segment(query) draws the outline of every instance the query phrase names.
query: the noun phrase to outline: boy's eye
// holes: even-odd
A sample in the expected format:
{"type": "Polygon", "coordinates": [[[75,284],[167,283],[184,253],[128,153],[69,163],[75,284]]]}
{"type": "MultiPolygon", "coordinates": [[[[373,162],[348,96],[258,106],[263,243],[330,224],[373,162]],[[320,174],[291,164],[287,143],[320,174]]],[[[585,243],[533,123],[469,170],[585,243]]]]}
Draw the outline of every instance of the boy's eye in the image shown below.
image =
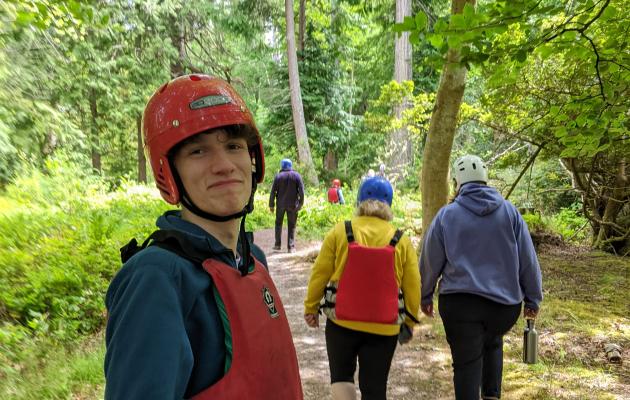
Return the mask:
{"type": "Polygon", "coordinates": [[[235,142],[233,142],[228,144],[228,148],[232,150],[239,150],[245,148],[245,146],[241,143],[235,142]]]}

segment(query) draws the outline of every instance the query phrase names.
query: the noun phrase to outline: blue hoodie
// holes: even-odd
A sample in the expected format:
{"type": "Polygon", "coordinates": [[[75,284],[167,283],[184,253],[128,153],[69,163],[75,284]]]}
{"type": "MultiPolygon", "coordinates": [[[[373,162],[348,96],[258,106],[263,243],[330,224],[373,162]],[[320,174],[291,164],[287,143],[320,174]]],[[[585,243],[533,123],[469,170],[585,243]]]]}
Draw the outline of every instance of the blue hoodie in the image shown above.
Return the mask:
{"type": "Polygon", "coordinates": [[[524,301],[526,307],[538,310],[542,297],[542,281],[540,268],[526,223],[513,205],[502,197],[495,188],[470,182],[462,186],[454,202],[442,208],[432,222],[425,236],[420,262],[420,269],[422,282],[421,301],[423,305],[432,304],[435,287],[440,277],[439,286],[439,294],[460,293],[468,293],[478,295],[502,304],[511,305],[518,304],[524,301]]]}
{"type": "MultiPolygon", "coordinates": [[[[128,400],[155,399],[173,400],[192,397],[224,376],[226,365],[226,346],[231,344],[224,328],[221,312],[222,305],[217,302],[211,277],[202,267],[158,246],[150,246],[129,259],[111,282],[106,297],[108,315],[106,338],[105,374],[106,378],[105,400],[122,399],[128,400]]],[[[169,211],[158,219],[157,224],[160,229],[173,229],[185,233],[190,244],[201,251],[233,268],[237,267],[233,252],[225,247],[215,238],[196,225],[181,219],[179,211],[169,211]]],[[[253,256],[266,265],[264,253],[252,243],[251,249],[253,256]]]]}

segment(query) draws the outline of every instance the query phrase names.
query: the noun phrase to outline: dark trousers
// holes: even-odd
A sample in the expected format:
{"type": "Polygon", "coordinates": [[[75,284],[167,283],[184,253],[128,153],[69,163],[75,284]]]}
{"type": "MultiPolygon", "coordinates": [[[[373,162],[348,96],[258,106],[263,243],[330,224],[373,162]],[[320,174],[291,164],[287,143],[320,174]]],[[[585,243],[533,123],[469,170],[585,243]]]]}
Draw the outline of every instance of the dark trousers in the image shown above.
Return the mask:
{"type": "Polygon", "coordinates": [[[516,322],[520,314],[521,304],[511,305],[504,305],[476,295],[460,294],[439,295],[439,311],[445,329],[447,340],[450,346],[453,362],[455,396],[457,400],[478,400],[480,396],[480,387],[482,397],[493,397],[500,398],[502,377],[503,359],[503,337],[512,327],[516,322]]]}
{"type": "Polygon", "coordinates": [[[282,228],[285,212],[287,216],[288,233],[287,244],[289,249],[294,248],[295,246],[294,239],[295,231],[297,220],[298,210],[293,209],[281,208],[276,208],[275,231],[275,247],[281,247],[281,240],[282,228]]]}
{"type": "Polygon", "coordinates": [[[359,385],[362,400],[385,400],[389,372],[397,342],[397,336],[384,336],[343,328],[328,319],[325,329],[325,333],[331,378],[331,383],[342,382],[353,382],[358,358],[359,368],[359,385]]]}

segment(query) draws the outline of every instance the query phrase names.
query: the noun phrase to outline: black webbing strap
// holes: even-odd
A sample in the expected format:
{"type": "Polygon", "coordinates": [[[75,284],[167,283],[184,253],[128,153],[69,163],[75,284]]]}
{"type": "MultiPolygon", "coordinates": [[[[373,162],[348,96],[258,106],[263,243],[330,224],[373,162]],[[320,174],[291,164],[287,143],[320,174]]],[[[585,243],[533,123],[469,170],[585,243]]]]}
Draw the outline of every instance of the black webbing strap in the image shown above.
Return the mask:
{"type": "Polygon", "coordinates": [[[389,245],[393,247],[395,247],[399,241],[403,234],[403,232],[399,229],[397,229],[394,235],[390,241],[389,245]]]}
{"type": "Polygon", "coordinates": [[[155,230],[139,247],[135,238],[120,249],[122,262],[124,263],[137,253],[151,245],[154,245],[170,251],[194,263],[201,264],[209,257],[209,254],[204,254],[194,247],[186,240],[186,236],[180,232],[175,230],[155,230]]]}
{"type": "Polygon", "coordinates": [[[348,243],[350,243],[354,242],[354,235],[353,233],[351,221],[347,220],[343,223],[345,224],[346,237],[347,236],[348,243]]]}

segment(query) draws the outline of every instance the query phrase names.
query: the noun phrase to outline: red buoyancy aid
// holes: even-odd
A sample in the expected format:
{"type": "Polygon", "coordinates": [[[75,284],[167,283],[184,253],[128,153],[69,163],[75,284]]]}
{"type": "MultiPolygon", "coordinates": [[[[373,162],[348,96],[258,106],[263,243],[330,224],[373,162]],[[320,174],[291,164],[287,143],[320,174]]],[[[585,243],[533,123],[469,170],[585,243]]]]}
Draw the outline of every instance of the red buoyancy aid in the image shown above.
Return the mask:
{"type": "Polygon", "coordinates": [[[350,221],[345,221],[346,233],[348,240],[348,258],[337,288],[335,309],[336,319],[341,320],[357,321],[388,324],[397,324],[399,309],[399,289],[395,275],[395,247],[402,235],[401,231],[397,230],[389,245],[381,248],[372,248],[363,246],[355,242],[350,221]]]}
{"type": "Polygon", "coordinates": [[[194,400],[239,399],[284,400],[302,400],[303,396],[296,353],[285,311],[276,288],[266,268],[255,259],[254,271],[242,277],[238,270],[231,268],[216,260],[208,259],[203,262],[203,267],[211,276],[220,296],[224,303],[228,317],[232,338],[233,357],[231,366],[226,375],[214,384],[193,397],[194,400]]]}
{"type": "Polygon", "coordinates": [[[332,187],[328,189],[328,201],[332,203],[337,203],[339,202],[339,198],[338,191],[337,187],[332,187]]]}

